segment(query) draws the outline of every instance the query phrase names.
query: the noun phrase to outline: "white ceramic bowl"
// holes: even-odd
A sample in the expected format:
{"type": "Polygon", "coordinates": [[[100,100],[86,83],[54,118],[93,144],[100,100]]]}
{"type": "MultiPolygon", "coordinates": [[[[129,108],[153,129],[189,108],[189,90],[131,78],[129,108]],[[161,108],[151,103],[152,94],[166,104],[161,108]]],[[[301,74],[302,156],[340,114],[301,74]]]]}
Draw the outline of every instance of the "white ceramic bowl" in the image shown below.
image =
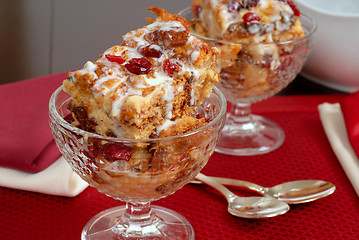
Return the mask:
{"type": "Polygon", "coordinates": [[[351,92],[359,90],[359,0],[294,0],[301,11],[315,20],[318,26],[316,38],[312,51],[302,71],[302,75],[313,81],[334,89],[346,92],[351,92]]]}

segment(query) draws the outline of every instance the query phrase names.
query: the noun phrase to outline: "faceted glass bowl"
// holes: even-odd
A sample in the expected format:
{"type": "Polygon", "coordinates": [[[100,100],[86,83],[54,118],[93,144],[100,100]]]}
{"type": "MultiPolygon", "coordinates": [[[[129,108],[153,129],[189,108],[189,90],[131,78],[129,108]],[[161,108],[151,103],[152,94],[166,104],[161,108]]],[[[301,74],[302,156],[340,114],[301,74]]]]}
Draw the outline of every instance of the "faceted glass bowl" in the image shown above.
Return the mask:
{"type": "Polygon", "coordinates": [[[164,138],[142,139],[121,139],[102,136],[82,130],[70,124],[64,119],[70,113],[67,108],[67,102],[71,100],[70,96],[60,88],[55,91],[50,100],[49,108],[50,126],[57,145],[66,160],[77,174],[100,192],[121,201],[126,202],[126,206],[122,206],[99,213],[88,223],[83,231],[82,239],[168,239],[193,239],[194,235],[192,228],[185,218],[171,210],[155,206],[151,208],[150,202],[166,197],[181,188],[199,173],[201,169],[205,166],[213,152],[221,130],[225,121],[226,101],[222,93],[215,86],[209,98],[205,99],[203,103],[198,109],[196,115],[205,118],[208,123],[199,129],[183,134],[164,138]]]}
{"type": "MultiPolygon", "coordinates": [[[[279,42],[251,43],[228,41],[210,38],[191,33],[206,42],[212,46],[218,48],[220,52],[217,63],[217,68],[221,75],[221,79],[218,85],[219,89],[223,92],[227,100],[231,103],[226,123],[216,147],[216,151],[225,154],[242,156],[264,154],[272,151],[278,148],[283,142],[285,138],[284,131],[275,123],[270,120],[260,116],[252,114],[250,108],[252,103],[260,101],[272,96],[287,86],[297,75],[301,70],[305,62],[312,47],[316,25],[313,20],[303,15],[300,19],[305,35],[288,41],[279,42]]],[[[193,17],[192,8],[187,8],[178,13],[190,22],[197,22],[193,17]]]]}

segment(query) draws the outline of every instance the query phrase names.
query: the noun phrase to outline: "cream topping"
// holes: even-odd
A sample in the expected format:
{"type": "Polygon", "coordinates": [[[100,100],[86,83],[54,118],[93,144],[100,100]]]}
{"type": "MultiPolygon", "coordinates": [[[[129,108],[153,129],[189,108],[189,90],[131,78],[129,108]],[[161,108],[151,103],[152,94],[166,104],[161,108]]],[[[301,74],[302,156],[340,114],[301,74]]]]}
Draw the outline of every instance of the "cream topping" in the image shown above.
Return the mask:
{"type": "MultiPolygon", "coordinates": [[[[235,10],[229,11],[231,9],[230,4],[234,4],[232,1],[214,0],[206,0],[208,1],[213,12],[206,9],[199,16],[201,21],[206,23],[212,36],[210,37],[217,37],[226,32],[230,25],[234,23],[243,22],[242,16],[249,12],[255,13],[257,16],[266,18],[266,22],[260,22],[263,26],[265,33],[269,34],[275,31],[277,33],[289,29],[293,23],[292,18],[294,13],[291,7],[285,1],[271,0],[260,0],[256,6],[248,9],[242,8],[238,11],[235,10]],[[217,25],[221,29],[215,29],[217,25]],[[213,15],[218,13],[218,16],[213,15]]],[[[253,35],[257,35],[261,33],[260,28],[256,23],[248,27],[248,31],[253,35]]]]}
{"type": "MultiPolygon", "coordinates": [[[[94,76],[93,81],[92,90],[95,97],[100,94],[113,100],[110,115],[112,117],[119,117],[121,113],[121,108],[126,102],[129,97],[134,96],[143,96],[142,90],[151,86],[163,89],[164,93],[161,98],[166,102],[166,112],[165,121],[161,125],[156,127],[158,132],[176,123],[170,120],[172,116],[173,101],[175,97],[184,88],[176,89],[174,87],[175,80],[163,70],[163,65],[164,61],[174,55],[173,49],[164,49],[157,45],[153,45],[145,39],[145,35],[154,31],[187,31],[180,21],[165,22],[159,19],[141,29],[130,32],[123,37],[123,41],[131,41],[133,47],[120,45],[116,50],[112,48],[104,52],[97,62],[98,63],[87,62],[83,69],[79,70],[80,74],[88,73],[94,76]],[[153,49],[160,50],[162,54],[159,58],[152,58],[152,69],[150,74],[145,74],[137,75],[128,71],[124,66],[132,59],[145,57],[138,51],[142,47],[150,46],[153,49]],[[121,64],[108,60],[106,55],[110,55],[121,56],[125,61],[121,64]],[[98,67],[97,63],[101,64],[103,73],[101,76],[97,76],[95,71],[98,67]]],[[[181,74],[188,72],[193,75],[194,79],[198,77],[198,73],[192,63],[196,62],[200,55],[200,51],[195,49],[197,44],[193,36],[190,36],[187,44],[193,44],[194,48],[187,51],[190,61],[187,63],[181,61],[181,74]]],[[[190,103],[194,105],[194,94],[192,91],[190,103]]]]}

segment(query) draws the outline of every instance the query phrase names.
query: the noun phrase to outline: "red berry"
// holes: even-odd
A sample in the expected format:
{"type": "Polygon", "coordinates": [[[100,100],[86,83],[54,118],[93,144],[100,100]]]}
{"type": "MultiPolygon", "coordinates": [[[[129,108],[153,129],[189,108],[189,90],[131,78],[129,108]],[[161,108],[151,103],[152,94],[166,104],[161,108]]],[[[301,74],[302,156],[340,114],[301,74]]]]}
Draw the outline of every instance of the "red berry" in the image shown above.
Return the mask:
{"type": "Polygon", "coordinates": [[[125,64],[125,68],[130,72],[138,75],[145,74],[149,73],[151,69],[152,65],[146,58],[134,58],[130,60],[129,63],[125,64]]]}
{"type": "Polygon", "coordinates": [[[242,18],[245,23],[255,22],[259,22],[261,20],[260,17],[255,14],[251,12],[249,12],[245,14],[242,18]]]}
{"type": "Polygon", "coordinates": [[[74,121],[74,119],[71,113],[67,114],[64,118],[64,120],[70,124],[74,121]]]}
{"type": "Polygon", "coordinates": [[[164,61],[163,70],[171,77],[172,77],[174,73],[178,72],[180,71],[182,66],[181,65],[180,63],[174,61],[174,60],[167,59],[164,61]]]}
{"type": "Polygon", "coordinates": [[[299,17],[301,15],[300,11],[297,7],[295,3],[291,0],[287,0],[288,5],[290,6],[294,14],[294,15],[299,17]]]}
{"type": "Polygon", "coordinates": [[[110,54],[106,54],[105,57],[111,62],[115,62],[119,64],[123,64],[125,61],[125,59],[123,57],[110,54]]]}
{"type": "Polygon", "coordinates": [[[300,15],[301,17],[301,13],[300,11],[297,7],[296,4],[292,1],[294,0],[281,0],[279,1],[285,2],[290,6],[292,10],[294,15],[299,17],[300,15]]]}
{"type": "Polygon", "coordinates": [[[149,45],[150,46],[143,47],[139,49],[139,52],[144,56],[148,57],[157,58],[161,57],[162,53],[160,50],[154,48],[149,45]]]}
{"type": "Polygon", "coordinates": [[[109,161],[115,161],[120,160],[129,161],[131,157],[131,152],[130,148],[121,143],[107,143],[103,145],[103,149],[102,149],[104,157],[109,161]]]}
{"type": "Polygon", "coordinates": [[[194,15],[194,17],[198,18],[200,15],[200,14],[202,11],[203,10],[201,6],[197,5],[192,5],[192,11],[194,15]]]}
{"type": "Polygon", "coordinates": [[[84,156],[86,156],[91,159],[95,158],[99,154],[98,147],[97,147],[94,145],[90,145],[87,147],[87,151],[82,152],[86,155],[84,156]]]}

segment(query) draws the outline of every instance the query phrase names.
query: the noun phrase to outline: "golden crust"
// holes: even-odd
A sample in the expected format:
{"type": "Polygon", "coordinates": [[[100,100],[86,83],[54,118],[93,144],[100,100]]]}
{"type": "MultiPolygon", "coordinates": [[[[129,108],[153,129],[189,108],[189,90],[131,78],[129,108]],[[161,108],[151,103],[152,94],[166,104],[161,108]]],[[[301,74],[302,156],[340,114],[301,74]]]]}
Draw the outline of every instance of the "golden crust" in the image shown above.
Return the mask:
{"type": "Polygon", "coordinates": [[[175,21],[179,22],[185,27],[188,32],[189,30],[189,24],[186,19],[182,17],[177,14],[169,14],[165,9],[157,7],[149,7],[148,9],[157,15],[157,18],[159,18],[164,21],[168,22],[171,21],[175,21]]]}
{"type": "Polygon", "coordinates": [[[220,52],[217,63],[220,70],[222,78],[221,85],[224,90],[229,101],[235,100],[239,98],[254,98],[259,97],[276,92],[278,87],[278,81],[275,80],[281,71],[280,67],[288,65],[291,60],[289,56],[291,51],[295,51],[297,43],[288,44],[276,44],[276,42],[286,42],[304,36],[304,32],[298,17],[290,6],[284,2],[271,0],[265,1],[258,1],[257,6],[244,7],[244,1],[235,2],[243,6],[239,9],[231,9],[231,1],[221,0],[193,0],[192,5],[192,12],[196,19],[190,22],[190,27],[192,32],[201,36],[224,40],[224,42],[216,46],[220,52]],[[243,17],[249,13],[253,14],[259,18],[251,22],[246,22],[243,17]],[[226,44],[225,41],[234,42],[236,44],[226,44]],[[259,43],[275,43],[268,45],[262,45],[259,43]]]}
{"type": "MultiPolygon", "coordinates": [[[[196,109],[211,92],[213,84],[218,83],[219,75],[214,68],[219,51],[190,35],[188,23],[178,15],[172,15],[159,8],[150,8],[158,17],[153,20],[149,20],[151,24],[140,29],[130,32],[123,37],[123,43],[109,48],[94,63],[89,62],[80,70],[69,73],[63,84],[64,90],[72,96],[72,101],[67,105],[75,120],[72,124],[82,129],[102,135],[124,139],[143,139],[174,136],[197,129],[207,124],[204,118],[195,117],[196,109]]],[[[162,141],[141,141],[132,143],[120,144],[102,139],[96,139],[89,137],[81,158],[89,163],[86,173],[79,175],[102,192],[112,196],[131,201],[150,201],[172,193],[194,177],[207,162],[215,143],[211,141],[214,127],[209,127],[204,130],[182,138],[166,138],[162,141]]]]}
{"type": "Polygon", "coordinates": [[[70,73],[64,82],[65,90],[73,96],[72,106],[82,106],[86,111],[88,119],[94,119],[97,123],[92,130],[102,135],[114,135],[124,138],[144,138],[155,137],[160,134],[159,130],[166,120],[174,121],[183,117],[192,115],[195,111],[196,107],[201,104],[204,98],[208,97],[214,84],[219,82],[219,75],[214,68],[219,52],[200,40],[190,35],[188,22],[177,14],[171,15],[161,8],[153,7],[149,9],[157,15],[156,19],[151,20],[151,25],[130,32],[123,37],[123,43],[112,47],[106,50],[95,63],[87,63],[83,69],[70,73]],[[142,58],[146,60],[151,66],[149,71],[139,74],[129,72],[127,64],[134,59],[142,58]],[[119,57],[119,63],[110,62],[108,55],[119,57]],[[144,48],[151,53],[146,55],[142,52],[144,48]],[[156,82],[163,78],[163,83],[156,82]],[[153,56],[153,54],[157,52],[159,56],[153,56]]]}

